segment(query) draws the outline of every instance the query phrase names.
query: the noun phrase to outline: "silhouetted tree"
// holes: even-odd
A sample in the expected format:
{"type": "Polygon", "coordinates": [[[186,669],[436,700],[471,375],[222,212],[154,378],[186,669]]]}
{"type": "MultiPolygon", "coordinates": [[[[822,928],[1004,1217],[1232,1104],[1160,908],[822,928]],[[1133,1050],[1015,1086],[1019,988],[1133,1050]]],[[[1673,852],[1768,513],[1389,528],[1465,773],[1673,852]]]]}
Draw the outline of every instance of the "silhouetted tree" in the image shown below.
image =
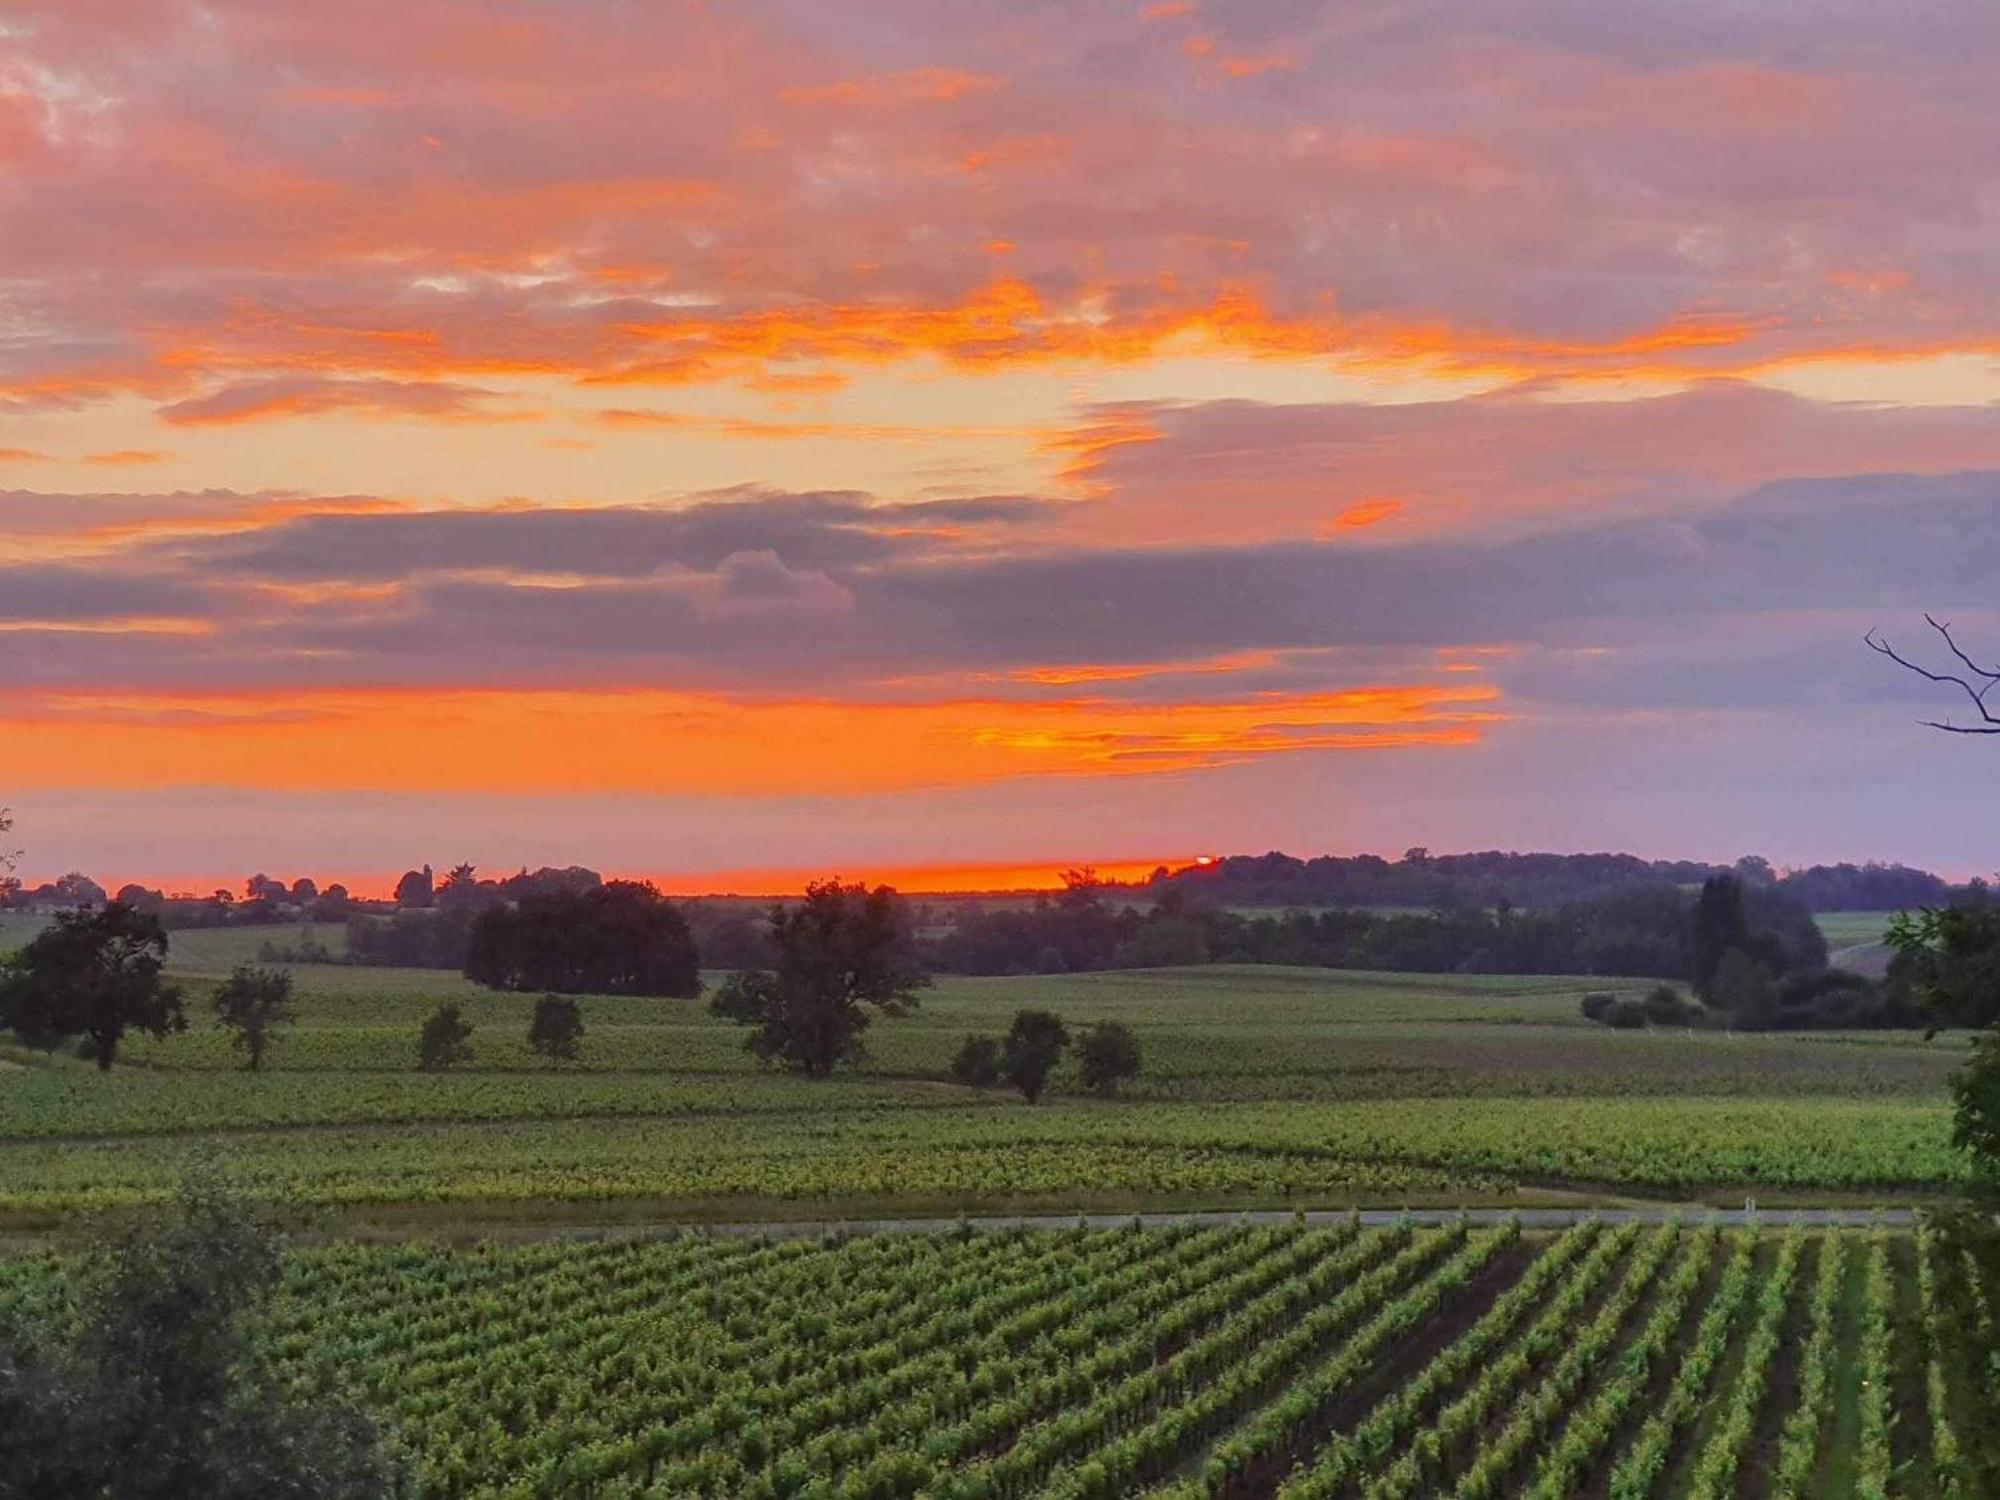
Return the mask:
{"type": "Polygon", "coordinates": [[[57,1500],[377,1500],[401,1491],[400,1477],[374,1422],[327,1391],[303,1391],[256,1353],[245,1318],[279,1286],[281,1238],[275,1228],[210,1179],[192,1178],[169,1209],[142,1217],[82,1270],[74,1320],[0,1314],[0,1495],[57,1500]]]}
{"type": "Polygon", "coordinates": [[[395,888],[394,898],[396,906],[406,908],[426,908],[434,904],[434,880],[432,868],[427,864],[419,870],[407,871],[399,880],[395,888]]]}
{"type": "Polygon", "coordinates": [[[435,904],[447,908],[466,908],[480,905],[483,901],[475,866],[469,863],[462,863],[450,870],[435,892],[435,904]]]}
{"type": "Polygon", "coordinates": [[[101,906],[108,900],[104,888],[94,880],[80,872],[71,871],[58,878],[53,884],[53,896],[55,901],[63,905],[81,907],[101,906]]]}
{"type": "Polygon", "coordinates": [[[445,1001],[425,1022],[420,1033],[418,1051],[418,1070],[430,1072],[443,1072],[472,1059],[473,1051],[469,1042],[473,1027],[462,1018],[461,1006],[445,1001]]]}
{"type": "Polygon", "coordinates": [[[575,1060],[584,1029],[578,1002],[550,992],[536,1001],[528,1033],[530,1049],[554,1061],[575,1060]]]}
{"type": "Polygon", "coordinates": [[[233,1032],[233,1043],[246,1053],[246,1066],[257,1072],[277,1029],[293,1023],[291,1008],[292,978],[288,971],[238,966],[215,994],[213,1005],[219,1024],[233,1032]]]}
{"type": "Polygon", "coordinates": [[[289,897],[289,890],[282,882],[258,872],[245,881],[245,896],[247,900],[283,902],[289,897]]]}
{"type": "Polygon", "coordinates": [[[165,910],[165,898],[163,892],[134,883],[128,883],[120,888],[112,899],[136,912],[158,915],[165,910]]]}
{"type": "Polygon", "coordinates": [[[989,1035],[970,1035],[965,1038],[950,1064],[951,1075],[958,1082],[975,1087],[988,1087],[998,1082],[1001,1076],[1001,1048],[999,1040],[989,1035]]]}
{"type": "Polygon", "coordinates": [[[158,1036],[186,1028],[180,991],[160,979],[169,941],[159,919],[113,902],[98,911],[75,910],[58,913],[54,922],[11,958],[0,984],[0,1021],[30,1045],[53,1046],[71,1037],[84,1036],[100,1071],[111,1069],[124,1033],[133,1028],[158,1036]]]}
{"type": "Polygon", "coordinates": [[[1121,1022],[1105,1021],[1085,1028],[1076,1046],[1080,1076],[1086,1086],[1106,1099],[1115,1095],[1120,1082],[1138,1076],[1142,1064],[1136,1036],[1121,1022]]]}
{"type": "Polygon", "coordinates": [[[700,993],[700,959],[687,924],[677,907],[649,884],[615,881],[587,890],[551,889],[524,895],[517,904],[491,904],[472,921],[465,951],[464,972],[473,981],[498,989],[692,998],[700,993]]]}
{"type": "Polygon", "coordinates": [[[1058,1016],[1044,1010],[1026,1009],[1016,1013],[1002,1047],[1004,1075],[1031,1104],[1039,1100],[1069,1041],[1067,1029],[1058,1016]]]}
{"type": "Polygon", "coordinates": [[[916,991],[929,982],[910,954],[910,943],[896,893],[884,885],[873,889],[831,880],[809,884],[802,902],[771,909],[769,939],[777,960],[772,970],[738,972],[719,989],[711,1005],[713,1014],[755,1029],[745,1045],[760,1060],[814,1077],[824,1077],[859,1053],[861,1037],[873,1013],[899,1016],[916,1005],[916,991]]]}
{"type": "Polygon", "coordinates": [[[300,877],[293,882],[289,894],[291,900],[298,904],[305,904],[317,900],[320,894],[315,881],[309,877],[300,877]]]}
{"type": "Polygon", "coordinates": [[[1717,971],[1729,951],[1747,951],[1750,945],[1744,909],[1742,882],[1734,875],[1715,875],[1704,882],[1693,914],[1692,960],[1692,980],[1695,991],[1705,999],[1711,998],[1717,971]]]}

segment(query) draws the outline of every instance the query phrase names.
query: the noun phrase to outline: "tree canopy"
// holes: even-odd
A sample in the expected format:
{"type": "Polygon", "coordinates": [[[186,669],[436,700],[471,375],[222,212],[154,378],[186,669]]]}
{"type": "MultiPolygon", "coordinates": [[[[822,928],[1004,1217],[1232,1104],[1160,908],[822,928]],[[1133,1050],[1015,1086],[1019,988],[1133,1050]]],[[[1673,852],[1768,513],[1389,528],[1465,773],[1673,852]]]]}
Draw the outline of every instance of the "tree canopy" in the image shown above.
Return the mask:
{"type": "Polygon", "coordinates": [[[549,992],[536,1001],[528,1032],[528,1042],[531,1050],[554,1061],[576,1060],[585,1028],[578,1003],[572,998],[549,992]]]}
{"type": "Polygon", "coordinates": [[[186,1028],[180,990],[161,979],[169,941],[159,919],[112,901],[100,910],[65,911],[10,959],[0,983],[0,1021],[29,1045],[52,1047],[80,1035],[100,1070],[110,1070],[126,1031],[136,1029],[158,1036],[186,1028]]]}
{"type": "Polygon", "coordinates": [[[773,907],[769,915],[769,941],[777,961],[772,969],[739,972],[721,987],[710,1004],[714,1014],[754,1029],[745,1045],[759,1060],[813,1077],[824,1077],[860,1053],[862,1035],[874,1014],[900,1015],[917,1005],[917,991],[930,982],[915,962],[899,898],[889,886],[873,888],[830,880],[809,884],[801,902],[773,907]]]}
{"type": "Polygon", "coordinates": [[[1891,966],[1891,981],[1913,990],[1940,1023],[1981,1028],[2000,1022],[2000,903],[1983,897],[1900,915],[1892,923],[1886,940],[1897,955],[1891,966]]]}
{"type": "Polygon", "coordinates": [[[461,1007],[453,1002],[444,1002],[424,1023],[418,1039],[418,1070],[429,1072],[444,1072],[462,1063],[470,1062],[474,1054],[469,1041],[474,1027],[463,1019],[461,1007]]]}
{"type": "Polygon", "coordinates": [[[1076,1045],[1079,1071],[1085,1086],[1103,1097],[1112,1098],[1121,1082],[1137,1076],[1140,1070],[1141,1058],[1137,1039],[1129,1027],[1118,1021],[1105,1021],[1086,1027],[1076,1045]]]}
{"type": "Polygon", "coordinates": [[[246,1054],[246,1067],[257,1072],[278,1028],[292,1023],[292,979],[289,971],[238,966],[215,994],[213,1005],[219,1023],[232,1032],[235,1044],[246,1054]]]}
{"type": "Polygon", "coordinates": [[[1045,1010],[1025,1009],[1017,1012],[1001,1046],[1003,1074],[1030,1103],[1037,1102],[1042,1095],[1069,1042],[1068,1030],[1059,1017],[1045,1010]]]}
{"type": "Polygon", "coordinates": [[[467,978],[496,989],[692,998],[701,990],[699,957],[690,929],[679,909],[649,884],[614,880],[589,890],[547,890],[524,895],[517,903],[488,905],[472,922],[464,969],[467,978]]]}

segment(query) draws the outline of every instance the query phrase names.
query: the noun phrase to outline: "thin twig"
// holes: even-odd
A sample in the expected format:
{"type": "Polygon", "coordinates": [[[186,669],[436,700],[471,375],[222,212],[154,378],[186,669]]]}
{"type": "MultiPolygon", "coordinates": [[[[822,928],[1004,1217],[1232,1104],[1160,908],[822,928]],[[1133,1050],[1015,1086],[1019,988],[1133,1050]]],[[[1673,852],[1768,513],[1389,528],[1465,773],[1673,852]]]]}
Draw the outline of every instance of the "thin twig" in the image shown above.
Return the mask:
{"type": "Polygon", "coordinates": [[[2000,719],[1987,704],[1986,696],[2000,681],[2000,671],[1980,667],[1959,646],[1952,634],[1950,625],[1925,614],[1925,622],[1941,636],[1950,652],[1973,676],[1984,680],[1980,687],[1956,674],[1935,672],[1902,655],[1872,628],[1864,637],[1864,645],[1901,667],[1931,682],[1959,687],[1974,705],[1981,721],[1978,725],[1959,725],[1946,721],[1922,720],[1927,726],[1951,733],[1973,735],[2000,735],[2000,719]]]}

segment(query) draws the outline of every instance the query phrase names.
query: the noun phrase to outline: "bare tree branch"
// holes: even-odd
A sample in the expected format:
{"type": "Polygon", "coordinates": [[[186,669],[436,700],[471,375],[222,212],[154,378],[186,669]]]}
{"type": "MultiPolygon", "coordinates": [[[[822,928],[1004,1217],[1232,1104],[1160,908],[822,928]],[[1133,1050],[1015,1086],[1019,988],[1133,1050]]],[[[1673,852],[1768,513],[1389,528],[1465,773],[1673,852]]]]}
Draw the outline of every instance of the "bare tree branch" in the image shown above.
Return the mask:
{"type": "Polygon", "coordinates": [[[1932,720],[1922,721],[1928,726],[1951,733],[1971,735],[2000,735],[2000,717],[1987,704],[1987,695],[2000,685],[2000,670],[1980,667],[1956,642],[1949,624],[1925,614],[1925,621],[1942,639],[1947,649],[1973,680],[1953,672],[1936,672],[1902,655],[1873,628],[1864,637],[1864,645],[1905,669],[1933,683],[1955,686],[1964,692],[1979,716],[1980,723],[1968,725],[1932,720]]]}

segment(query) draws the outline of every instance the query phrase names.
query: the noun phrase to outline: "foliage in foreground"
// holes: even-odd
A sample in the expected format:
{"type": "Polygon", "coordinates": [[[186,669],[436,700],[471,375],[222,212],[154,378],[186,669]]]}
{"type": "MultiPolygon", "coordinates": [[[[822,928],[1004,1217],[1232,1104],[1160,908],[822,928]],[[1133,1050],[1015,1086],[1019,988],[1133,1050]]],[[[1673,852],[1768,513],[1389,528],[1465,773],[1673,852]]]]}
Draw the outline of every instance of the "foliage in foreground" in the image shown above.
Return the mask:
{"type": "Polygon", "coordinates": [[[73,1319],[0,1305],[0,1494],[55,1500],[371,1500],[393,1493],[397,1474],[373,1421],[343,1403],[321,1398],[302,1404],[252,1348],[247,1316],[279,1284],[281,1236],[214,1181],[196,1177],[184,1185],[170,1212],[149,1218],[119,1236],[86,1275],[73,1319]]]}

